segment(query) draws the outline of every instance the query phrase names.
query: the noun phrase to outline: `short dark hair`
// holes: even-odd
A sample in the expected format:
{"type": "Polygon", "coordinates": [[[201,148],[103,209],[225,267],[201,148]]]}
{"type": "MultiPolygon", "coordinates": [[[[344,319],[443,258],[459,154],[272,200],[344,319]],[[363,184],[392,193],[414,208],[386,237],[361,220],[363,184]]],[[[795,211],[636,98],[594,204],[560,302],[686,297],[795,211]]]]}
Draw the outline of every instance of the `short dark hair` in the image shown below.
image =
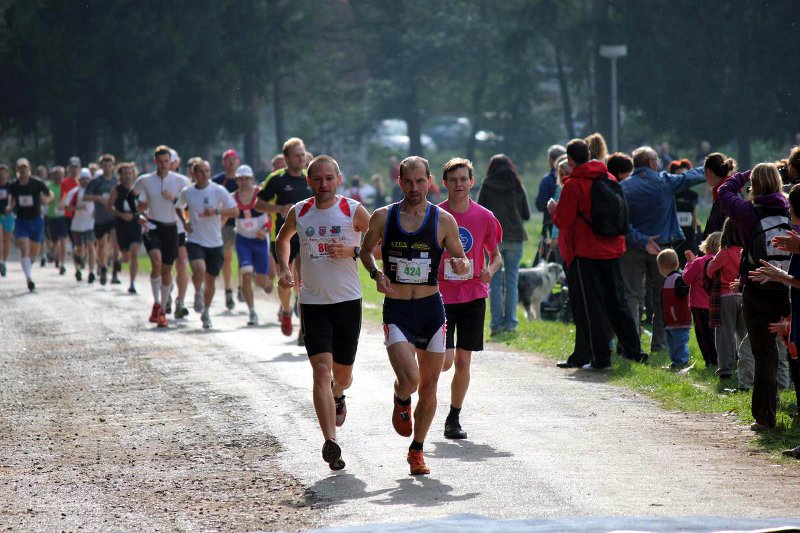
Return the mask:
{"type": "Polygon", "coordinates": [[[632,172],[634,167],[632,158],[626,154],[621,152],[617,152],[608,157],[607,166],[608,172],[615,176],[617,179],[622,173],[632,172]]]}
{"type": "Polygon", "coordinates": [[[576,165],[581,165],[589,161],[590,157],[590,152],[587,143],[582,139],[577,138],[570,140],[566,147],[566,152],[568,157],[575,161],[576,165]]]}
{"type": "Polygon", "coordinates": [[[171,149],[166,145],[160,145],[154,149],[154,158],[158,158],[158,156],[166,154],[171,156],[171,149]]]}
{"type": "Polygon", "coordinates": [[[453,158],[446,163],[443,168],[443,176],[442,178],[445,183],[447,180],[447,174],[460,168],[467,168],[468,170],[470,180],[474,179],[474,169],[472,163],[468,159],[460,158],[453,158]]]}

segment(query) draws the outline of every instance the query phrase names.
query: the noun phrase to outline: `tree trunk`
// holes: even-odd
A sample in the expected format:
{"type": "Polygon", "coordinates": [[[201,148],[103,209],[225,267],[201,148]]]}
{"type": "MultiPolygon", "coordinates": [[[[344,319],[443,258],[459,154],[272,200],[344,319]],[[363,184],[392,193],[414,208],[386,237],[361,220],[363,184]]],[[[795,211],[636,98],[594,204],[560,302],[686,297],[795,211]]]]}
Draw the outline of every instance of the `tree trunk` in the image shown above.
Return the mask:
{"type": "Polygon", "coordinates": [[[259,129],[259,120],[260,96],[258,87],[254,79],[248,77],[243,88],[243,97],[248,110],[247,125],[244,135],[244,159],[255,168],[259,166],[261,161],[259,129]]]}
{"type": "Polygon", "coordinates": [[[615,44],[602,42],[608,32],[609,22],[609,0],[593,0],[592,8],[595,25],[595,38],[592,44],[593,48],[592,53],[595,65],[595,111],[596,117],[595,130],[608,137],[610,135],[612,114],[611,110],[610,67],[610,61],[599,55],[599,47],[603,44],[615,44]]]}
{"type": "Polygon", "coordinates": [[[276,148],[278,153],[282,152],[283,144],[286,139],[284,129],[285,129],[282,90],[282,77],[276,73],[273,78],[272,84],[273,100],[273,109],[275,128],[276,148]]]}
{"type": "Polygon", "coordinates": [[[563,57],[561,49],[556,40],[554,40],[553,44],[555,55],[559,85],[562,103],[565,131],[568,139],[573,139],[575,136],[572,107],[568,83],[563,64],[563,57]]]}
{"type": "Polygon", "coordinates": [[[470,161],[474,161],[476,149],[476,135],[481,126],[482,120],[482,100],[486,87],[486,81],[488,77],[487,61],[481,61],[479,73],[473,93],[472,98],[472,115],[471,128],[467,142],[466,151],[467,157],[470,161]]]}
{"type": "Polygon", "coordinates": [[[412,83],[407,93],[406,113],[407,131],[409,138],[409,155],[415,155],[424,156],[423,146],[421,140],[421,119],[418,104],[416,89],[412,83]]]}

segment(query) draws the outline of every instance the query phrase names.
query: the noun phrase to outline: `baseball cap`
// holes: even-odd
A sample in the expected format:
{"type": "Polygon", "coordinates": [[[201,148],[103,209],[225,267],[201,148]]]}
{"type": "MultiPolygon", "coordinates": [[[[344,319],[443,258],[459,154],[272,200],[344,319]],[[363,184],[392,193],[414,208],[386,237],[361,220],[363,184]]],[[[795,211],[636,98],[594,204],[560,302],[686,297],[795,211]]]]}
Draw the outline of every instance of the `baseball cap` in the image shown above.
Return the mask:
{"type": "Polygon", "coordinates": [[[172,149],[170,149],[170,162],[173,163],[177,162],[180,159],[178,154],[176,150],[172,149]]]}
{"type": "Polygon", "coordinates": [[[241,159],[238,153],[235,149],[228,149],[230,150],[226,150],[223,154],[222,159],[224,161],[230,157],[237,158],[241,159]]]}
{"type": "Polygon", "coordinates": [[[255,177],[252,168],[248,165],[240,165],[236,170],[236,177],[255,177]]]}
{"type": "Polygon", "coordinates": [[[80,167],[81,166],[81,162],[80,158],[76,156],[72,156],[69,160],[69,166],[76,166],[80,167]]]}
{"type": "Polygon", "coordinates": [[[82,168],[81,169],[79,179],[90,179],[93,177],[89,168],[84,167],[82,168]]]}
{"type": "Polygon", "coordinates": [[[27,158],[19,158],[16,162],[16,166],[17,168],[21,166],[26,166],[31,169],[31,167],[30,163],[27,158]]]}

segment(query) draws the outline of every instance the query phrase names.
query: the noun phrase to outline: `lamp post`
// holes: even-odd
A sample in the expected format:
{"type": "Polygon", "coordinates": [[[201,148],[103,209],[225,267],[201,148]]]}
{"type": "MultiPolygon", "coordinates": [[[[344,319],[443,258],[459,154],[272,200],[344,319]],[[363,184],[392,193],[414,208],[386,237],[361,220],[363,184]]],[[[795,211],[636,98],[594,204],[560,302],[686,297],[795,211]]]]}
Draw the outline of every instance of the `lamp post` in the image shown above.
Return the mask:
{"type": "Polygon", "coordinates": [[[612,151],[619,151],[619,110],[617,84],[617,59],[627,56],[627,45],[601,45],[598,53],[603,57],[610,60],[611,67],[611,139],[612,151]]]}

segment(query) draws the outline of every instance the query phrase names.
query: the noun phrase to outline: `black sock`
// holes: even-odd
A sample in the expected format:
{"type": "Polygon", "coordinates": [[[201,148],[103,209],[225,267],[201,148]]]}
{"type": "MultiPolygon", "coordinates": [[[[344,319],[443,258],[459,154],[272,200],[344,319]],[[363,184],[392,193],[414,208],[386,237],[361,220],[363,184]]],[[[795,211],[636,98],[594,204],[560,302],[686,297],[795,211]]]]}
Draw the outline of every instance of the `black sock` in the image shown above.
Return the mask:
{"type": "Polygon", "coordinates": [[[422,451],[423,449],[423,443],[412,440],[412,442],[410,446],[409,447],[409,451],[422,451]]]}
{"type": "Polygon", "coordinates": [[[410,405],[411,401],[411,400],[410,396],[408,399],[404,400],[399,399],[395,394],[395,402],[400,405],[402,406],[406,406],[410,405]]]}
{"type": "Polygon", "coordinates": [[[449,413],[447,416],[448,421],[449,420],[458,420],[460,414],[461,408],[456,408],[451,405],[449,413]]]}

